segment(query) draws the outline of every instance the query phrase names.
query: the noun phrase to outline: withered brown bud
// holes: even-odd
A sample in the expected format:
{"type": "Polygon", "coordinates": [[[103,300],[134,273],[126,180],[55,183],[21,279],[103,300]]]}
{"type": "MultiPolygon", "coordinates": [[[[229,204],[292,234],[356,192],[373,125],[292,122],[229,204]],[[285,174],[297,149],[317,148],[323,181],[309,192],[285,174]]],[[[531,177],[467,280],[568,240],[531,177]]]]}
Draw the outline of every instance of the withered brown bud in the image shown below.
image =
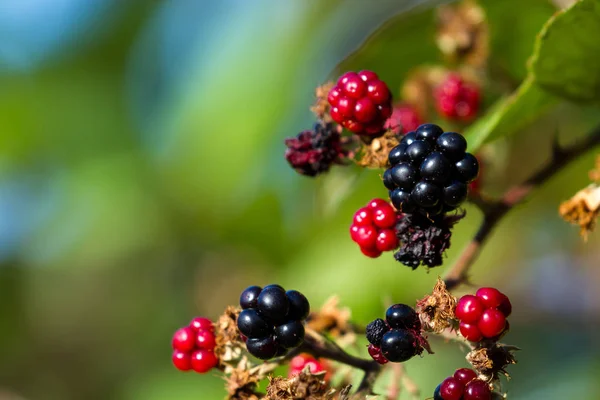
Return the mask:
{"type": "Polygon", "coordinates": [[[505,368],[509,365],[517,363],[516,359],[513,354],[518,348],[514,346],[505,345],[500,343],[492,342],[486,346],[477,348],[468,353],[466,357],[467,361],[472,364],[475,370],[480,374],[480,378],[483,378],[487,381],[497,380],[500,373],[501,373],[510,379],[510,376],[505,368]]]}
{"type": "Polygon", "coordinates": [[[418,313],[423,329],[430,332],[440,333],[446,329],[452,327],[455,317],[454,311],[456,306],[457,300],[446,288],[444,281],[439,276],[434,288],[432,294],[426,296],[417,302],[416,307],[416,312],[418,313]]]}

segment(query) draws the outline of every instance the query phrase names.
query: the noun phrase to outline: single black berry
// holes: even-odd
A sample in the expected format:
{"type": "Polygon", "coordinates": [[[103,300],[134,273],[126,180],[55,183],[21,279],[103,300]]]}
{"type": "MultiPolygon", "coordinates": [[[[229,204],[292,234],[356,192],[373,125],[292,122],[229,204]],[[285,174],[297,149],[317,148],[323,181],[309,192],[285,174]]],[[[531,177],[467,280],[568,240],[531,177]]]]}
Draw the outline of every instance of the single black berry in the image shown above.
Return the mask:
{"type": "Polygon", "coordinates": [[[411,161],[415,166],[419,166],[421,163],[430,152],[431,151],[431,147],[426,141],[417,140],[408,146],[406,151],[411,161]]]}
{"type": "Polygon", "coordinates": [[[441,382],[436,388],[434,392],[434,395],[433,400],[444,400],[442,396],[441,395],[441,382]]]}
{"type": "Polygon", "coordinates": [[[458,161],[463,158],[464,155],[467,148],[467,143],[465,139],[461,134],[454,132],[444,132],[437,140],[437,149],[441,152],[452,161],[454,162],[458,161]]]}
{"type": "Polygon", "coordinates": [[[273,333],[272,326],[254,309],[244,309],[239,315],[237,319],[237,325],[240,332],[244,335],[250,338],[263,338],[273,333]]]}
{"type": "Polygon", "coordinates": [[[287,316],[287,320],[292,320],[301,321],[307,318],[309,314],[310,310],[310,305],[308,300],[303,294],[298,291],[294,290],[288,290],[286,294],[289,304],[289,308],[287,316]]]}
{"type": "Polygon", "coordinates": [[[395,208],[401,212],[406,213],[410,213],[416,209],[416,205],[412,199],[411,200],[410,192],[399,189],[395,189],[389,192],[390,199],[395,208]]]}
{"type": "Polygon", "coordinates": [[[383,335],[380,348],[385,358],[392,362],[403,362],[408,360],[418,353],[417,344],[417,339],[410,331],[401,329],[393,329],[383,335]]]}
{"type": "Polygon", "coordinates": [[[382,319],[378,318],[367,325],[366,330],[366,337],[369,342],[375,346],[379,346],[384,334],[390,330],[390,326],[382,319]]]}
{"type": "Polygon", "coordinates": [[[257,308],[261,315],[262,315],[274,324],[277,324],[285,321],[289,308],[289,302],[287,298],[286,293],[281,287],[273,286],[269,285],[263,289],[258,297],[258,303],[257,308]]]}
{"type": "Polygon", "coordinates": [[[291,321],[276,327],[275,332],[279,345],[287,348],[291,348],[296,347],[302,343],[304,339],[305,332],[304,327],[302,323],[298,321],[291,321]]]}
{"type": "Polygon", "coordinates": [[[405,304],[396,304],[389,307],[386,312],[386,320],[390,327],[397,329],[413,329],[417,330],[420,329],[421,325],[419,318],[417,314],[413,308],[405,304]]]}
{"type": "Polygon", "coordinates": [[[391,168],[385,171],[383,175],[383,182],[385,187],[389,190],[393,190],[396,186],[396,185],[392,179],[392,173],[391,168]]]}
{"type": "Polygon", "coordinates": [[[416,132],[412,131],[407,133],[403,136],[403,137],[400,142],[400,144],[406,144],[407,146],[413,143],[416,139],[416,132]]]}
{"type": "Polygon", "coordinates": [[[465,153],[464,157],[455,164],[459,179],[464,182],[470,182],[474,180],[477,176],[479,171],[479,164],[476,157],[469,153],[465,153]]]}
{"type": "Polygon", "coordinates": [[[263,360],[267,360],[276,356],[278,352],[280,347],[277,342],[273,336],[269,336],[264,338],[249,338],[246,343],[246,346],[249,353],[258,358],[263,360]]]}
{"type": "Polygon", "coordinates": [[[262,289],[261,287],[257,286],[250,286],[243,291],[240,297],[240,306],[244,309],[253,308],[257,308],[257,299],[262,289]]]}
{"type": "Polygon", "coordinates": [[[422,140],[427,141],[430,145],[434,145],[439,136],[443,134],[443,129],[435,124],[421,124],[416,130],[416,140],[422,140]]]}
{"type": "Polygon", "coordinates": [[[438,204],[440,200],[442,193],[440,187],[430,182],[422,181],[417,183],[411,193],[411,199],[418,205],[422,207],[432,207],[438,204]]]}
{"type": "Polygon", "coordinates": [[[432,152],[424,159],[420,167],[420,175],[421,179],[430,181],[441,184],[447,183],[450,179],[452,175],[453,169],[452,163],[440,152],[432,152]]]}
{"type": "Polygon", "coordinates": [[[455,181],[443,188],[443,201],[447,206],[452,207],[456,207],[463,203],[467,196],[468,187],[464,182],[455,181]]]}
{"type": "Polygon", "coordinates": [[[406,152],[408,145],[407,143],[401,143],[395,147],[391,150],[388,156],[388,159],[391,165],[394,165],[404,161],[408,161],[408,156],[406,152]]]}
{"type": "Polygon", "coordinates": [[[393,182],[400,188],[405,190],[409,190],[413,187],[417,180],[418,176],[418,169],[414,167],[408,163],[401,163],[396,165],[391,168],[391,173],[393,182]]]}

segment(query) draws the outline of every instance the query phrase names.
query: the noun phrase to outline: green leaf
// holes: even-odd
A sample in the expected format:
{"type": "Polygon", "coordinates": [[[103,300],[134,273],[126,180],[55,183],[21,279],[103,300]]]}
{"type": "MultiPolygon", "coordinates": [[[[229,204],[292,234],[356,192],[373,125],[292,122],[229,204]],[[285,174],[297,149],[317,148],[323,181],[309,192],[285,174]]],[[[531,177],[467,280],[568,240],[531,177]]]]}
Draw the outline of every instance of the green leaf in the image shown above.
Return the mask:
{"type": "Polygon", "coordinates": [[[568,99],[581,102],[600,100],[600,0],[581,0],[569,8],[558,13],[548,21],[538,36],[535,47],[534,54],[530,62],[530,69],[539,85],[545,89],[568,99]]]}
{"type": "Polygon", "coordinates": [[[498,101],[487,113],[468,128],[465,132],[465,136],[469,144],[470,151],[474,152],[483,144],[498,138],[512,134],[535,120],[557,102],[557,98],[547,93],[537,85],[531,77],[528,77],[513,94],[498,101]]]}
{"type": "Polygon", "coordinates": [[[479,3],[485,11],[487,21],[489,26],[490,44],[490,57],[489,64],[494,66],[492,73],[497,73],[500,79],[508,76],[518,82],[526,78],[527,74],[526,62],[532,53],[536,36],[540,29],[556,10],[547,0],[530,0],[526,1],[520,0],[483,0],[479,3]],[[519,9],[519,16],[515,15],[515,9],[519,9]]]}

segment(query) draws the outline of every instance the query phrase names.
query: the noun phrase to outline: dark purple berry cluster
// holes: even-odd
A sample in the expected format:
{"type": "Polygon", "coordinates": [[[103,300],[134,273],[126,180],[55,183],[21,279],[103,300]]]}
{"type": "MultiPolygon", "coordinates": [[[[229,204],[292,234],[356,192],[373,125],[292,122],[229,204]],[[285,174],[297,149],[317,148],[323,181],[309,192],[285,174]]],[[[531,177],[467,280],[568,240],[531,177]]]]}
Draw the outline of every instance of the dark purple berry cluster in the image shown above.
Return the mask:
{"type": "Polygon", "coordinates": [[[335,123],[325,123],[321,122],[315,124],[313,130],[303,131],[295,137],[286,139],[285,142],[287,149],[285,153],[285,157],[289,164],[300,174],[313,177],[328,170],[333,163],[338,162],[346,156],[346,152],[343,148],[341,141],[340,129],[335,123]]]}
{"type": "Polygon", "coordinates": [[[260,359],[265,360],[286,354],[289,349],[299,346],[304,340],[305,332],[303,322],[307,317],[310,311],[310,306],[306,297],[300,292],[293,290],[286,291],[279,285],[272,284],[262,288],[258,286],[251,286],[244,290],[240,297],[240,305],[243,309],[236,320],[239,331],[246,337],[246,346],[249,353],[260,359]]]}
{"type": "Polygon", "coordinates": [[[389,307],[386,312],[386,319],[377,319],[368,324],[366,330],[366,335],[367,339],[370,343],[368,351],[372,358],[380,364],[384,364],[389,361],[394,362],[404,362],[416,355],[421,354],[423,349],[422,344],[424,340],[420,334],[421,324],[418,316],[414,309],[407,305],[403,304],[396,304],[389,307]]]}
{"type": "Polygon", "coordinates": [[[414,213],[418,212],[429,217],[435,216],[455,209],[463,203],[467,196],[468,183],[474,180],[478,176],[479,168],[477,159],[471,154],[466,152],[467,142],[463,136],[455,132],[445,132],[439,126],[432,124],[422,124],[415,131],[407,133],[402,139],[399,145],[393,148],[389,154],[390,168],[386,170],[383,176],[384,185],[388,188],[391,201],[398,210],[404,213],[414,213]]]}

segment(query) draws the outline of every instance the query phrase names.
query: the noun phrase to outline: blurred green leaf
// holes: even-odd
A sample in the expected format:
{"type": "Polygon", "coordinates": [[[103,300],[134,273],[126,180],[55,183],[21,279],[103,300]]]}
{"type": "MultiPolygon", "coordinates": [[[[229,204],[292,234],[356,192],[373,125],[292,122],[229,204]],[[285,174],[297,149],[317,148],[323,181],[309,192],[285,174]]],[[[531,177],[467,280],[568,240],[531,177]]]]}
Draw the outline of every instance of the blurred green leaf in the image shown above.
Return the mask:
{"type": "Polygon", "coordinates": [[[501,99],[482,117],[466,129],[465,135],[469,144],[470,151],[474,152],[483,144],[501,137],[511,135],[536,119],[550,107],[556,103],[557,99],[546,92],[536,85],[532,78],[528,78],[521,85],[512,95],[501,99]]]}
{"type": "Polygon", "coordinates": [[[531,71],[540,86],[558,95],[577,101],[592,101],[600,99],[600,0],[581,0],[569,8],[558,13],[548,21],[537,38],[534,54],[531,60],[531,71]]]}
{"type": "Polygon", "coordinates": [[[348,70],[370,69],[375,71],[387,82],[389,87],[396,93],[394,89],[399,88],[409,71],[419,65],[439,61],[439,52],[434,40],[435,34],[435,19],[432,10],[425,11],[419,10],[417,12],[403,13],[391,19],[373,34],[352,54],[340,63],[335,70],[336,76],[348,70]]]}
{"type": "Polygon", "coordinates": [[[490,57],[489,64],[493,67],[492,74],[497,71],[517,81],[523,80],[527,75],[526,62],[533,50],[536,35],[547,20],[552,16],[556,9],[547,0],[532,0],[528,1],[518,0],[486,0],[479,2],[485,11],[489,27],[490,41],[490,57]],[[515,18],[515,10],[519,10],[520,15],[526,15],[526,18],[515,18]]]}

